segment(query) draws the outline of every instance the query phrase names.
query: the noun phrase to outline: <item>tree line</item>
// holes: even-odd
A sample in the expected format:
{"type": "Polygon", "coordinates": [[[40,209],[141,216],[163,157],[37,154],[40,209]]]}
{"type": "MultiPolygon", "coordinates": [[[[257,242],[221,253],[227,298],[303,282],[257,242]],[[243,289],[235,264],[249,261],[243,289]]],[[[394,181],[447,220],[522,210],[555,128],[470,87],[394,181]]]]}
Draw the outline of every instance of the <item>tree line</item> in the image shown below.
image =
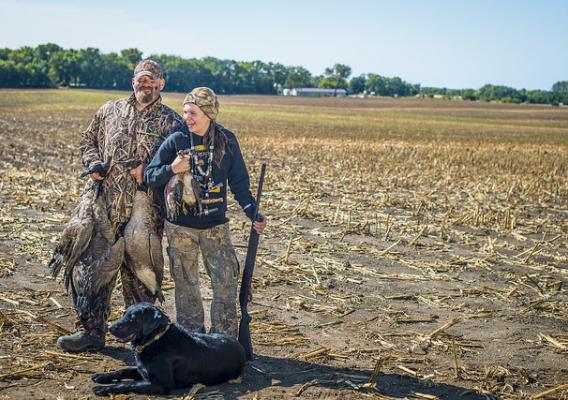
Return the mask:
{"type": "MultiPolygon", "coordinates": [[[[171,55],[149,55],[163,65],[168,91],[185,92],[196,86],[208,86],[221,94],[277,94],[287,88],[316,87],[322,88],[345,89],[352,94],[401,97],[407,96],[440,97],[453,99],[546,104],[568,103],[568,81],[557,82],[548,90],[528,90],[488,84],[478,89],[454,89],[427,87],[407,82],[398,77],[388,77],[373,73],[351,77],[352,71],[348,65],[340,64],[327,68],[323,75],[313,75],[303,66],[288,66],[278,63],[255,61],[239,61],[210,57],[188,59],[171,55]]],[[[41,88],[72,87],[129,90],[133,68],[142,58],[143,53],[135,48],[105,54],[94,48],[78,49],[65,49],[53,43],[46,43],[33,48],[27,46],[16,49],[0,48],[0,88],[41,88]]]]}

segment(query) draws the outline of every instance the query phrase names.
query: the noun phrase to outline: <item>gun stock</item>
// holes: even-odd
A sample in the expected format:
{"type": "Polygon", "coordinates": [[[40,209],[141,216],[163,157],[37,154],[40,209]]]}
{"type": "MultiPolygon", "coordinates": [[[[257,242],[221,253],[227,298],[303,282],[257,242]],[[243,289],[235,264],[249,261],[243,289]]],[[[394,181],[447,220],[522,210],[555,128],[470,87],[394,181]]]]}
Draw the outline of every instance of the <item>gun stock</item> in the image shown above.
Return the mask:
{"type": "Polygon", "coordinates": [[[247,361],[252,361],[253,357],[253,350],[249,324],[252,319],[247,309],[248,303],[252,297],[251,292],[251,285],[258,244],[259,242],[259,236],[254,229],[253,223],[258,217],[263,184],[266,168],[266,164],[262,163],[256,199],[256,203],[253,221],[251,224],[251,232],[249,238],[246,258],[239,295],[239,301],[241,312],[241,319],[239,326],[238,340],[244,348],[247,361]]]}

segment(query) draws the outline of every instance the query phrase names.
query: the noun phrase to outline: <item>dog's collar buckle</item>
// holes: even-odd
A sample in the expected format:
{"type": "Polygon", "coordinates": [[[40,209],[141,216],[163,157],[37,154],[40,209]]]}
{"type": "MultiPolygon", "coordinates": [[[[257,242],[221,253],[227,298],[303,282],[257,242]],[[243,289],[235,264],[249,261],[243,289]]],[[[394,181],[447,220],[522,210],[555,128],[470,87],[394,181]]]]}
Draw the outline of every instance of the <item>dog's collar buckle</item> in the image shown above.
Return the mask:
{"type": "Polygon", "coordinates": [[[145,343],[137,346],[134,346],[134,350],[136,353],[140,353],[147,347],[158,340],[168,331],[172,324],[172,322],[169,322],[164,330],[145,343]]]}

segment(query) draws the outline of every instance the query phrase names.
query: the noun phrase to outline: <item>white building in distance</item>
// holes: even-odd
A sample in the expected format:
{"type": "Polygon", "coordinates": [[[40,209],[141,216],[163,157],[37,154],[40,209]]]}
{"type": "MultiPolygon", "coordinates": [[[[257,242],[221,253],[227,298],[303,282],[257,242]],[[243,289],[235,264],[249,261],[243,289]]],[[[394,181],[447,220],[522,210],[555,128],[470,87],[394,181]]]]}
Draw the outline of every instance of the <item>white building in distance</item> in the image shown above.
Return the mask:
{"type": "Polygon", "coordinates": [[[343,97],[347,96],[347,90],[343,89],[334,89],[312,88],[294,88],[290,89],[284,89],[282,94],[285,96],[291,96],[314,97],[343,97]]]}

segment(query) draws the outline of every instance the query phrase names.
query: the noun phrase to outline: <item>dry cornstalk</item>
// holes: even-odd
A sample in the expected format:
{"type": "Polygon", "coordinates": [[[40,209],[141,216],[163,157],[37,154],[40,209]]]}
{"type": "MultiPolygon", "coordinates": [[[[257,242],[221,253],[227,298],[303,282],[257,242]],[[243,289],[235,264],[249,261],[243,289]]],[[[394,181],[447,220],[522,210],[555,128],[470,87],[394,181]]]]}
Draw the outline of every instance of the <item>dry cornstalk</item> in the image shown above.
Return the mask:
{"type": "Polygon", "coordinates": [[[385,355],[387,356],[382,356],[378,358],[375,364],[371,377],[369,378],[369,382],[376,382],[378,378],[385,363],[392,360],[396,359],[396,356],[390,355],[385,355]]]}
{"type": "Polygon", "coordinates": [[[195,397],[199,390],[207,386],[204,385],[199,383],[196,383],[191,389],[187,396],[183,397],[183,400],[193,400],[197,397],[195,397]]]}
{"type": "Polygon", "coordinates": [[[296,356],[295,358],[298,359],[302,359],[306,360],[312,358],[327,354],[330,350],[330,349],[325,347],[321,347],[311,352],[301,354],[296,356]]]}
{"type": "Polygon", "coordinates": [[[380,253],[381,256],[385,256],[390,250],[400,243],[401,239],[400,239],[394,243],[380,253]]]}
{"type": "Polygon", "coordinates": [[[255,342],[256,345],[273,346],[296,345],[306,345],[307,339],[300,337],[283,337],[285,338],[280,338],[272,340],[266,339],[267,340],[260,339],[256,339],[255,342]]]}
{"type": "Polygon", "coordinates": [[[290,238],[290,240],[289,240],[286,252],[284,259],[284,263],[287,264],[289,264],[289,256],[290,256],[293,239],[294,238],[290,238]]]}
{"type": "Polygon", "coordinates": [[[42,369],[51,364],[49,362],[43,364],[32,367],[27,368],[0,375],[0,380],[10,377],[17,377],[28,372],[34,371],[40,369],[42,369]]]}
{"type": "Polygon", "coordinates": [[[298,397],[307,389],[312,386],[318,385],[320,383],[319,380],[315,379],[314,379],[310,381],[301,386],[299,390],[296,392],[295,396],[298,397]]]}
{"type": "Polygon", "coordinates": [[[388,215],[387,218],[386,224],[387,228],[383,237],[383,240],[388,240],[388,238],[393,226],[394,226],[394,223],[391,224],[390,221],[390,215],[388,215]]]}
{"type": "Polygon", "coordinates": [[[339,359],[349,359],[350,357],[346,355],[335,353],[328,353],[327,355],[332,358],[339,359]]]}
{"type": "Polygon", "coordinates": [[[249,314],[252,315],[262,314],[268,312],[269,310],[269,308],[265,307],[263,308],[261,308],[249,311],[249,314]]]}
{"type": "Polygon", "coordinates": [[[418,377],[418,372],[406,367],[401,365],[398,365],[395,367],[413,376],[414,377],[418,377]]]}
{"type": "Polygon", "coordinates": [[[63,358],[88,361],[99,360],[101,359],[98,357],[93,357],[85,356],[74,354],[66,353],[62,353],[50,351],[44,351],[44,354],[50,357],[57,358],[63,358]]]}
{"type": "Polygon", "coordinates": [[[61,305],[55,298],[51,297],[49,299],[58,309],[62,309],[63,307],[61,305]]]}
{"type": "Polygon", "coordinates": [[[525,260],[526,260],[531,257],[530,256],[536,252],[539,247],[541,243],[542,242],[538,242],[532,247],[523,251],[515,256],[515,258],[520,258],[526,254],[530,254],[529,255],[525,260]]]}
{"type": "Polygon", "coordinates": [[[383,296],[385,300],[414,300],[416,299],[416,295],[414,294],[399,294],[401,295],[383,296]]]}
{"type": "Polygon", "coordinates": [[[434,322],[438,319],[431,316],[430,317],[418,318],[402,318],[396,319],[395,323],[430,323],[434,322]]]}
{"type": "Polygon", "coordinates": [[[416,392],[411,392],[410,395],[412,395],[412,396],[420,399],[431,400],[438,400],[439,398],[439,397],[435,395],[427,394],[416,392]]]}
{"type": "Polygon", "coordinates": [[[319,286],[321,282],[320,283],[320,279],[318,275],[314,266],[313,265],[311,266],[313,273],[314,277],[316,280],[317,285],[319,286]]]}
{"type": "Polygon", "coordinates": [[[510,297],[518,291],[520,287],[518,286],[520,285],[517,285],[513,287],[506,295],[506,297],[510,297]]]}
{"type": "Polygon", "coordinates": [[[434,338],[436,336],[443,332],[457,323],[463,321],[463,317],[458,317],[449,321],[441,327],[437,329],[432,332],[427,336],[426,340],[430,340],[434,338]]]}
{"type": "Polygon", "coordinates": [[[7,298],[3,296],[0,296],[0,300],[1,300],[16,306],[20,305],[20,303],[18,301],[7,298]]]}
{"type": "Polygon", "coordinates": [[[458,361],[458,347],[455,341],[455,340],[452,339],[451,344],[452,342],[452,349],[454,357],[454,364],[455,374],[455,378],[458,379],[460,378],[460,369],[458,361]]]}
{"type": "Polygon", "coordinates": [[[564,345],[566,344],[561,343],[549,335],[548,335],[541,333],[540,332],[539,336],[544,339],[555,347],[561,350],[568,350],[568,346],[564,345]]]}
{"type": "Polygon", "coordinates": [[[550,389],[542,392],[533,396],[532,399],[535,400],[542,399],[547,397],[553,394],[555,394],[562,391],[568,390],[568,384],[562,384],[550,389]]]}
{"type": "Polygon", "coordinates": [[[325,327],[341,324],[345,321],[338,320],[334,320],[336,321],[333,321],[317,325],[314,327],[319,328],[325,327]]]}
{"type": "Polygon", "coordinates": [[[424,226],[416,236],[409,242],[409,246],[415,245],[413,244],[422,236],[426,229],[426,226],[424,226]]]}
{"type": "Polygon", "coordinates": [[[48,320],[42,316],[37,316],[28,311],[16,309],[16,311],[27,315],[38,322],[42,323],[47,325],[53,329],[59,334],[66,335],[70,335],[72,332],[64,328],[59,325],[48,320]]]}
{"type": "Polygon", "coordinates": [[[422,393],[418,392],[410,392],[410,394],[412,397],[416,397],[420,399],[429,400],[438,400],[439,398],[438,396],[431,394],[422,393]]]}

